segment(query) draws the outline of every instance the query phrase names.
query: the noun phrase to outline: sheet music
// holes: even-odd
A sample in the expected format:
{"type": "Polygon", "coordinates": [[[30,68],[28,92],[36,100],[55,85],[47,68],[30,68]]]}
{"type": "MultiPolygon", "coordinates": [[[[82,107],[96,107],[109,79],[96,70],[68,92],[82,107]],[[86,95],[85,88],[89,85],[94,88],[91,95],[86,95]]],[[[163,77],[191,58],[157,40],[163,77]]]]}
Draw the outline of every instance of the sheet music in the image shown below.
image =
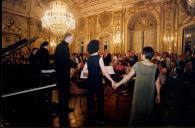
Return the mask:
{"type": "MultiPolygon", "coordinates": [[[[106,66],[105,65],[106,69],[110,75],[115,74],[113,67],[114,66],[106,66]]],[[[83,73],[83,69],[81,72],[80,78],[85,79],[89,78],[88,77],[83,75],[84,71],[83,73]]]]}
{"type": "Polygon", "coordinates": [[[84,71],[82,69],[81,73],[80,78],[85,79],[89,78],[88,77],[83,75],[84,71]]]}
{"type": "Polygon", "coordinates": [[[106,69],[110,75],[115,74],[113,67],[114,66],[106,66],[105,65],[106,69]]]}
{"type": "Polygon", "coordinates": [[[42,73],[52,73],[56,71],[53,69],[49,69],[51,70],[41,70],[42,73]]]}

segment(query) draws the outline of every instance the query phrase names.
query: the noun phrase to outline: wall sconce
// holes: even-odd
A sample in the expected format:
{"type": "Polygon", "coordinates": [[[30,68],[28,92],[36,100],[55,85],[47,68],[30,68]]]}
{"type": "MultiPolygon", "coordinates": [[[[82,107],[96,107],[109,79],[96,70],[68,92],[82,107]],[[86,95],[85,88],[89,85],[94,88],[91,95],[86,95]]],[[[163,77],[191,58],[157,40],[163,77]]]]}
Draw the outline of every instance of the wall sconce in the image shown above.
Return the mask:
{"type": "Polygon", "coordinates": [[[121,41],[121,36],[120,31],[117,31],[115,36],[114,43],[114,44],[119,45],[121,41]]]}
{"type": "Polygon", "coordinates": [[[174,40],[173,36],[167,35],[169,36],[165,36],[164,39],[165,42],[170,43],[174,40]]]}
{"type": "Polygon", "coordinates": [[[191,38],[193,36],[191,35],[193,34],[189,33],[184,36],[187,38],[191,38]]]}
{"type": "Polygon", "coordinates": [[[57,44],[53,41],[51,41],[50,44],[50,46],[54,48],[54,46],[55,48],[57,44]]]}

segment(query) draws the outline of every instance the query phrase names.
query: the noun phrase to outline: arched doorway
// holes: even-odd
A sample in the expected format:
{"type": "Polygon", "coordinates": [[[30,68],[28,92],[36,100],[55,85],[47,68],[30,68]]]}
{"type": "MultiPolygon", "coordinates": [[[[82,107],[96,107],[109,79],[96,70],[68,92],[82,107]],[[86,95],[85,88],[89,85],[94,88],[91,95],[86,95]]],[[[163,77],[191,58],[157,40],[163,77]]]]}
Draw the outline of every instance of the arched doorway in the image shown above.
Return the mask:
{"type": "Polygon", "coordinates": [[[110,52],[111,52],[111,47],[110,49],[111,45],[110,45],[112,42],[112,35],[109,33],[101,33],[98,37],[98,38],[100,42],[100,52],[104,52],[106,50],[110,52]]]}
{"type": "Polygon", "coordinates": [[[150,46],[154,48],[155,51],[157,48],[157,23],[156,19],[153,15],[152,13],[148,12],[141,12],[134,15],[133,15],[129,21],[128,29],[129,33],[129,44],[130,42],[129,49],[132,50],[133,50],[137,52],[141,52],[142,48],[146,46],[150,46]]]}
{"type": "Polygon", "coordinates": [[[193,51],[191,52],[195,53],[195,24],[187,26],[184,28],[183,29],[183,38],[182,43],[183,53],[185,53],[187,51],[193,51]]]}

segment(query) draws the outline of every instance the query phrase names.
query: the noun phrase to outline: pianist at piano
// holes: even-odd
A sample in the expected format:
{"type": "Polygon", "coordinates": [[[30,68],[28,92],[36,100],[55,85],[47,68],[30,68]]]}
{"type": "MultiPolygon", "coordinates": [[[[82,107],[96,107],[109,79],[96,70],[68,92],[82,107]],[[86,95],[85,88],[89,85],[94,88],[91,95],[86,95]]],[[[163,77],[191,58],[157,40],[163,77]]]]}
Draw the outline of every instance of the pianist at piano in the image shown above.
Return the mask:
{"type": "Polygon", "coordinates": [[[42,42],[39,49],[38,50],[36,54],[37,58],[38,66],[39,64],[40,69],[49,69],[49,65],[50,57],[48,49],[49,47],[49,42],[47,41],[43,41],[45,42],[42,42]]]}

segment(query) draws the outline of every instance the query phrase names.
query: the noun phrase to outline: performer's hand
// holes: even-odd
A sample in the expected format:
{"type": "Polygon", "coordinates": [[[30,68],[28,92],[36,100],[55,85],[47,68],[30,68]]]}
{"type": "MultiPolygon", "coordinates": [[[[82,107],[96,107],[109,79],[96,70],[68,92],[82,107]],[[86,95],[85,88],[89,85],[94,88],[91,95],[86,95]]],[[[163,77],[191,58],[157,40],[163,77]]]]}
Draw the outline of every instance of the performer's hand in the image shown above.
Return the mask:
{"type": "Polygon", "coordinates": [[[116,82],[114,81],[112,81],[112,85],[116,84],[116,82]]]}
{"type": "Polygon", "coordinates": [[[113,89],[116,83],[112,81],[112,87],[113,89]]]}
{"type": "Polygon", "coordinates": [[[122,77],[122,78],[126,76],[126,74],[124,74],[120,76],[122,77]]]}
{"type": "Polygon", "coordinates": [[[112,83],[112,88],[115,89],[119,86],[118,85],[117,83],[112,83]]]}
{"type": "Polygon", "coordinates": [[[156,99],[156,103],[160,103],[160,97],[161,96],[157,95],[155,101],[156,99]]]}

